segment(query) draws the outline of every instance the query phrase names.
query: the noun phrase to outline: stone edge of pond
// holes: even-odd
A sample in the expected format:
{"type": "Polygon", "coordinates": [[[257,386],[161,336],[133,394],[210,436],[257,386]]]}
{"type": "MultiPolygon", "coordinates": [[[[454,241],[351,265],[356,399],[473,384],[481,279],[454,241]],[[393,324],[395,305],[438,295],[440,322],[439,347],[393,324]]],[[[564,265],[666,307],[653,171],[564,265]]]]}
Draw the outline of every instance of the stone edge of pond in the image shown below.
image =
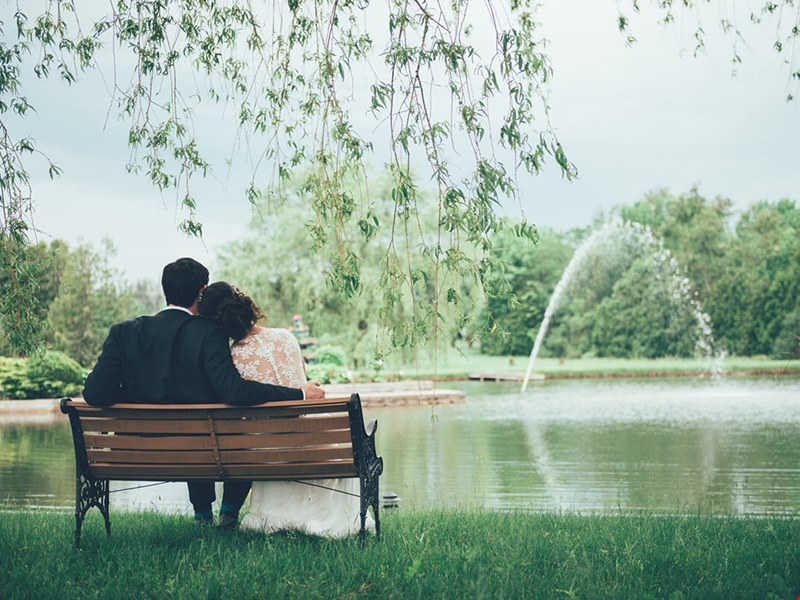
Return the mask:
{"type": "Polygon", "coordinates": [[[55,412],[59,412],[59,408],[60,398],[56,399],[30,399],[8,400],[0,400],[0,415],[9,414],[39,414],[55,412]]]}
{"type": "MultiPolygon", "coordinates": [[[[465,402],[465,395],[463,391],[437,388],[431,380],[374,384],[340,384],[324,386],[329,396],[359,393],[364,407],[420,406],[460,404],[465,402]]],[[[19,417],[49,417],[53,415],[60,415],[59,404],[61,399],[22,399],[20,400],[0,400],[0,422],[19,417]]]]}

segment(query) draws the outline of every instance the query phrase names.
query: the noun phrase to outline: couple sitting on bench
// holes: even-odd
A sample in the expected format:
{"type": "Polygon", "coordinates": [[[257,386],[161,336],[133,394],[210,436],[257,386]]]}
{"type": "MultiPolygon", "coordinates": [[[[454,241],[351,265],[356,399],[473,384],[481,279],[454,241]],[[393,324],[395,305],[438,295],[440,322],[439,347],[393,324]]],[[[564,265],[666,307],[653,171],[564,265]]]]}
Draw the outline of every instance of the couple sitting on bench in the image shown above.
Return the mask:
{"type": "MultiPolygon", "coordinates": [[[[256,324],[262,316],[258,307],[235,287],[223,282],[208,285],[208,270],[194,259],[182,258],[164,267],[162,285],[168,307],[156,315],[142,317],[114,325],[110,331],[94,369],[87,378],[83,395],[88,405],[107,406],[117,403],[142,404],[201,404],[220,403],[247,406],[279,401],[325,398],[325,393],[318,383],[306,381],[305,368],[298,342],[288,330],[264,328],[256,324]]],[[[270,532],[282,529],[298,529],[311,534],[339,537],[359,531],[358,479],[316,480],[316,487],[293,481],[225,481],[218,525],[223,528],[237,528],[240,510],[251,488],[253,492],[248,513],[240,527],[270,532]]],[[[189,494],[197,524],[213,524],[212,504],[216,499],[213,481],[188,481],[189,494]]]]}

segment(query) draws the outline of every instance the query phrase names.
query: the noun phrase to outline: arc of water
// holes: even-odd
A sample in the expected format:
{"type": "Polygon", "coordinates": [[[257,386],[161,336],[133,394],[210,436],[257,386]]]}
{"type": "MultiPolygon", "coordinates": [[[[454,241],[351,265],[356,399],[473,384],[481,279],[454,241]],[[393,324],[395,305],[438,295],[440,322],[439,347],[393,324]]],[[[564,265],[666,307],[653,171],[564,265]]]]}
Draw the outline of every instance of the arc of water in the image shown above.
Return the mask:
{"type": "Polygon", "coordinates": [[[609,234],[611,230],[618,227],[617,222],[610,222],[587,237],[576,250],[555,288],[546,308],[544,316],[539,328],[529,359],[520,392],[525,392],[532,372],[533,366],[538,355],[550,322],[562,296],[573,276],[595,245],[609,234]]]}
{"type": "Polygon", "coordinates": [[[636,241],[642,248],[650,248],[653,258],[676,284],[678,295],[688,303],[698,327],[697,349],[705,356],[709,357],[713,356],[713,335],[710,324],[710,318],[703,310],[696,295],[691,288],[689,280],[681,271],[677,262],[671,255],[654,237],[649,228],[634,224],[625,224],[618,221],[611,221],[587,237],[576,250],[556,286],[547,306],[533,346],[521,388],[521,393],[526,390],[534,365],[553,315],[568,285],[591,251],[611,234],[615,232],[621,232],[632,241],[636,241]]]}

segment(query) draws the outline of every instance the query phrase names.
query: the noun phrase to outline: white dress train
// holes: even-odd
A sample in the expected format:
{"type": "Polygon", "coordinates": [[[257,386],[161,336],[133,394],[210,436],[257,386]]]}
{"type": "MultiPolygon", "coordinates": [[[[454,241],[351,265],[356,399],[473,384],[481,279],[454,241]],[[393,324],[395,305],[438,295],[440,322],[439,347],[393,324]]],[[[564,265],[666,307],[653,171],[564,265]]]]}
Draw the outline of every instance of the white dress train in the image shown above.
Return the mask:
{"type": "MultiPolygon", "coordinates": [[[[360,529],[359,479],[336,479],[310,480],[306,482],[254,482],[248,512],[241,522],[240,528],[270,533],[281,530],[298,530],[308,534],[329,537],[341,537],[357,533],[360,529]]],[[[232,347],[231,351],[235,365],[245,379],[298,388],[306,382],[304,364],[299,344],[291,332],[285,329],[256,327],[249,335],[232,347]]],[[[374,522],[368,513],[367,528],[374,528],[374,522]]]]}

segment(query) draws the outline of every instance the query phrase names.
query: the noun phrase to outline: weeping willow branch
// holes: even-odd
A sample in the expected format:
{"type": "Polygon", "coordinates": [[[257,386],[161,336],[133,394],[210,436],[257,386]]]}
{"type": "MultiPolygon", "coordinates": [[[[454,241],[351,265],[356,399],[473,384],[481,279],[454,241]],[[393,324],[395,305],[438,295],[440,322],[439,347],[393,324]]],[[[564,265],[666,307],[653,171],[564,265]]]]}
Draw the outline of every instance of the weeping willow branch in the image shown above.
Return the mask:
{"type": "MultiPolygon", "coordinates": [[[[553,71],[537,17],[541,4],[533,0],[453,0],[447,3],[418,0],[291,0],[257,5],[247,0],[113,0],[108,6],[59,0],[6,7],[13,15],[0,18],[0,116],[11,110],[23,116],[31,106],[21,91],[21,70],[28,67],[36,77],[75,84],[82,69],[102,69],[100,50],[113,57],[113,95],[116,112],[129,123],[130,171],[143,174],[161,193],[173,193],[184,217],[178,227],[189,235],[202,235],[194,189],[213,168],[195,120],[198,109],[218,107],[235,113],[238,138],[248,149],[253,175],[243,194],[254,206],[283,198],[289,182],[309,208],[308,241],[325,259],[327,284],[346,298],[355,298],[366,285],[382,287],[381,315],[396,312],[402,299],[411,297],[411,318],[390,328],[391,345],[413,345],[458,326],[459,318],[445,324],[442,305],[468,310],[458,282],[466,278],[484,285],[496,266],[491,259],[491,235],[504,226],[496,208],[504,201],[517,197],[522,176],[538,174],[550,161],[568,180],[578,174],[551,126],[547,90],[553,71]],[[385,244],[385,260],[378,281],[363,281],[358,243],[377,239],[385,244]],[[367,175],[377,161],[393,183],[388,197],[372,197],[367,175]],[[436,216],[433,228],[420,216],[430,209],[436,216]],[[387,202],[392,208],[387,219],[375,207],[387,202]],[[412,253],[425,257],[424,266],[413,266],[412,253]]],[[[4,264],[9,273],[21,269],[13,248],[33,231],[28,155],[36,151],[27,140],[13,142],[4,124],[1,143],[4,264]]],[[[776,50],[796,65],[799,8],[793,0],[767,2],[749,21],[777,23],[776,50]]],[[[719,0],[723,28],[734,36],[734,52],[743,35],[725,0],[719,0]]],[[[693,10],[693,2],[656,1],[663,22],[672,22],[676,10],[693,10]]],[[[514,230],[521,237],[536,240],[536,227],[525,222],[514,230]]],[[[617,25],[626,32],[630,20],[620,14],[617,25]]],[[[23,302],[19,293],[3,306],[23,302]]],[[[20,311],[16,321],[21,328],[27,313],[20,311]]],[[[702,27],[695,37],[702,48],[702,27]]]]}

